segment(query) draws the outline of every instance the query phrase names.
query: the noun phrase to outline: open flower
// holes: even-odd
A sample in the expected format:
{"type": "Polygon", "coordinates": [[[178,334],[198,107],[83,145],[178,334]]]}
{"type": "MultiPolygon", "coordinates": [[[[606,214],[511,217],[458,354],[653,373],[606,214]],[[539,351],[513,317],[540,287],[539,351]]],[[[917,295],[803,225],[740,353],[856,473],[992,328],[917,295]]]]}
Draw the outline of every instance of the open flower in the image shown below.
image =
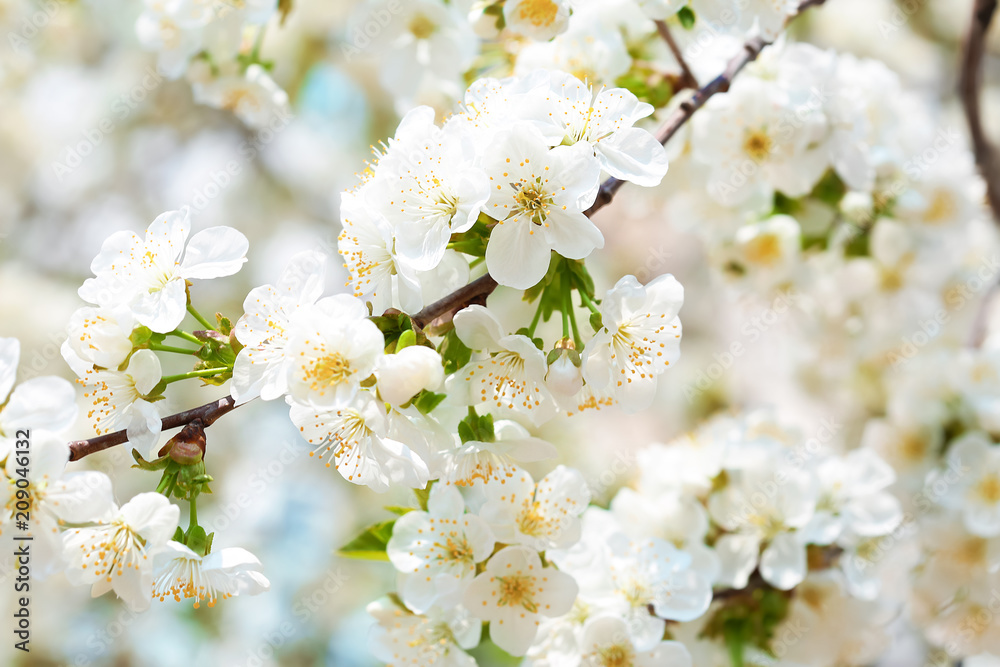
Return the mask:
{"type": "Polygon", "coordinates": [[[111,308],[125,303],[137,322],[159,333],[166,333],[176,328],[184,318],[187,302],[186,280],[209,279],[236,274],[246,260],[248,241],[243,234],[229,227],[212,227],[197,233],[188,241],[191,226],[189,208],[160,214],[148,227],[144,239],[132,232],[124,231],[113,234],[104,243],[100,252],[90,266],[96,277],[85,282],[79,292],[84,301],[111,308]],[[121,289],[106,290],[110,283],[121,289]]]}
{"type": "Polygon", "coordinates": [[[242,594],[255,595],[270,589],[270,581],[263,575],[261,563],[254,555],[242,548],[225,548],[202,557],[181,543],[170,540],[154,558],[155,572],[152,595],[163,602],[168,596],[179,602],[182,598],[194,600],[194,608],[199,608],[202,601],[213,608],[219,599],[226,599],[242,594]]]}
{"type": "Polygon", "coordinates": [[[338,238],[338,250],[343,257],[350,276],[348,285],[352,287],[354,296],[372,302],[374,312],[381,312],[397,303],[405,312],[416,312],[423,304],[421,285],[417,278],[416,269],[399,257],[396,251],[392,227],[378,212],[363,203],[355,193],[346,192],[342,194],[341,209],[341,221],[343,228],[338,238]]]}
{"type": "Polygon", "coordinates": [[[623,88],[603,89],[595,93],[592,88],[571,74],[553,71],[551,75],[551,103],[555,108],[555,113],[548,113],[546,120],[553,122],[564,132],[564,139],[572,143],[582,143],[591,147],[604,170],[611,176],[645,186],[654,186],[660,183],[668,168],[667,154],[664,148],[650,132],[632,125],[653,113],[653,106],[638,100],[634,94],[623,88]]]}
{"type": "Polygon", "coordinates": [[[133,323],[131,313],[122,313],[124,321],[119,321],[113,313],[103,308],[83,307],[74,312],[69,321],[67,329],[67,337],[63,354],[72,368],[82,367],[86,365],[107,368],[117,368],[134,349],[130,337],[133,323]],[[76,359],[70,359],[66,348],[81,361],[81,365],[76,364],[76,359]]]}
{"type": "Polygon", "coordinates": [[[551,567],[543,567],[537,552],[521,545],[503,548],[488,561],[485,571],[472,581],[464,595],[464,604],[475,616],[490,623],[490,635],[495,644],[514,656],[524,656],[538,632],[539,616],[554,617],[569,612],[580,588],[572,577],[551,567]]]}
{"type": "Polygon", "coordinates": [[[510,0],[503,5],[503,15],[507,27],[512,31],[538,41],[546,41],[565,31],[569,22],[570,6],[568,0],[510,0]]]}
{"type": "Polygon", "coordinates": [[[84,396],[92,400],[92,409],[87,413],[98,435],[126,428],[129,442],[141,450],[152,452],[158,440],[162,424],[157,410],[153,403],[146,400],[146,396],[155,388],[162,378],[160,363],[156,355],[151,350],[143,349],[133,354],[125,371],[109,370],[89,370],[77,381],[86,388],[84,396]]]}
{"type": "Polygon", "coordinates": [[[487,214],[499,221],[491,233],[486,251],[486,263],[490,274],[499,284],[521,289],[532,287],[543,278],[548,268],[552,250],[569,259],[585,259],[594,249],[604,247],[604,238],[600,231],[583,213],[595,201],[601,167],[588,146],[558,146],[550,150],[540,136],[524,129],[501,133],[484,166],[490,179],[490,197],[485,207],[487,214]]]}
{"type": "Polygon", "coordinates": [[[442,482],[470,487],[491,482],[505,482],[521,472],[517,464],[554,458],[557,454],[556,448],[549,442],[529,435],[526,429],[515,422],[503,420],[496,423],[495,430],[497,440],[493,442],[469,441],[444,452],[445,466],[442,482]]]}
{"type": "Polygon", "coordinates": [[[476,667],[476,661],[461,649],[473,649],[480,644],[482,623],[460,605],[447,608],[435,607],[429,610],[426,615],[416,615],[386,597],[368,605],[367,612],[378,621],[371,636],[371,650],[376,659],[394,664],[418,667],[476,667]]]}
{"type": "Polygon", "coordinates": [[[585,480],[578,471],[560,465],[536,485],[528,472],[521,471],[505,484],[488,483],[485,487],[486,502],[478,513],[487,520],[500,542],[526,545],[541,551],[553,548],[568,548],[580,539],[580,524],[579,517],[589,504],[591,496],[585,480]]]}
{"type": "Polygon", "coordinates": [[[392,227],[397,251],[407,264],[420,271],[433,269],[442,261],[451,234],[466,231],[474,225],[489,195],[487,175],[475,164],[476,153],[463,124],[453,123],[439,129],[434,122],[434,110],[424,105],[409,111],[401,121],[385,155],[379,160],[374,178],[364,186],[364,201],[380,213],[392,227]]]}
{"type": "Polygon", "coordinates": [[[984,537],[994,537],[1000,535],[1000,449],[984,432],[971,432],[954,441],[946,455],[948,470],[933,471],[927,478],[928,489],[945,488],[946,492],[932,495],[944,506],[960,510],[966,527],[971,533],[984,537]]]}
{"type": "Polygon", "coordinates": [[[326,461],[327,468],[334,465],[343,477],[352,483],[367,486],[378,492],[384,492],[394,484],[403,484],[411,488],[423,488],[430,478],[426,462],[402,442],[390,437],[390,423],[383,403],[377,401],[367,392],[362,392],[349,403],[330,409],[324,409],[293,403],[290,409],[290,419],[299,429],[302,435],[314,448],[310,455],[326,461]]]}
{"type": "Polygon", "coordinates": [[[244,301],[244,314],[237,322],[234,330],[236,338],[244,347],[237,356],[233,370],[232,395],[239,405],[259,395],[264,400],[272,400],[286,394],[289,369],[291,362],[286,350],[293,319],[303,308],[315,304],[324,291],[326,259],[320,252],[308,251],[294,256],[275,285],[264,285],[251,290],[244,301]]]}
{"type": "Polygon", "coordinates": [[[50,431],[59,431],[69,428],[77,417],[76,399],[72,384],[62,378],[51,376],[35,377],[15,386],[18,365],[20,357],[20,342],[14,338],[0,338],[0,459],[4,458],[14,445],[17,430],[44,428],[50,431]]]}
{"type": "Polygon", "coordinates": [[[3,504],[0,526],[9,526],[15,519],[16,502],[26,494],[30,506],[28,510],[30,535],[52,547],[51,553],[60,554],[61,540],[59,529],[65,523],[84,523],[104,519],[114,507],[111,482],[103,472],[91,471],[65,472],[70,453],[68,445],[59,437],[46,431],[34,431],[32,435],[29,466],[18,465],[18,457],[13,454],[7,457],[5,479],[0,480],[0,500],[3,504]],[[26,485],[16,484],[22,477],[20,470],[26,467],[26,485]]]}
{"type": "Polygon", "coordinates": [[[437,483],[430,491],[427,511],[411,511],[396,520],[386,551],[389,559],[400,573],[399,592],[405,604],[413,611],[424,614],[432,605],[447,606],[461,598],[466,586],[476,574],[476,565],[491,555],[496,541],[485,520],[473,514],[466,514],[464,502],[456,487],[437,483]],[[448,605],[442,605],[441,598],[449,600],[448,605]]]}
{"type": "Polygon", "coordinates": [[[632,412],[647,408],[653,400],[658,378],[680,355],[681,324],[677,315],[683,303],[683,287],[671,274],[664,274],[643,287],[633,276],[624,276],[607,294],[600,307],[604,326],[587,344],[582,355],[584,377],[594,392],[608,391],[628,411],[632,412]]]}
{"type": "Polygon", "coordinates": [[[367,318],[368,312],[363,302],[348,295],[336,295],[323,299],[298,318],[294,331],[289,338],[287,354],[292,360],[288,373],[288,385],[291,397],[301,403],[327,408],[349,401],[357,392],[361,383],[370,377],[375,369],[377,359],[383,354],[385,342],[382,334],[376,325],[367,318]]]}
{"type": "Polygon", "coordinates": [[[179,516],[179,508],[158,492],[140,493],[95,527],[73,529],[63,534],[64,554],[70,564],[66,574],[72,584],[92,584],[92,596],[97,597],[112,589],[134,611],[143,611],[150,605],[153,589],[153,557],[167,544],[177,527],[179,516]]]}
{"type": "Polygon", "coordinates": [[[759,564],[761,574],[768,583],[781,590],[789,590],[802,581],[807,571],[806,544],[798,530],[804,528],[812,518],[816,507],[816,488],[812,476],[796,467],[773,465],[768,458],[759,463],[737,471],[730,471],[730,480],[726,487],[712,494],[708,503],[709,513],[715,522],[730,533],[719,538],[715,545],[722,567],[720,582],[738,588],[746,586],[748,577],[759,564]]]}
{"type": "Polygon", "coordinates": [[[616,667],[626,665],[633,667],[692,667],[692,657],[683,643],[676,641],[661,641],[650,650],[638,650],[631,636],[629,627],[623,619],[612,616],[600,616],[589,621],[583,629],[581,667],[616,667]]]}
{"type": "Polygon", "coordinates": [[[502,326],[493,313],[483,306],[474,305],[463,309],[454,316],[455,331],[461,341],[471,349],[484,351],[488,356],[473,359],[457,374],[468,390],[468,399],[471,404],[486,403],[502,411],[514,412],[527,417],[536,425],[541,425],[555,414],[554,402],[545,384],[547,369],[545,356],[528,336],[519,334],[505,335],[502,326]]]}

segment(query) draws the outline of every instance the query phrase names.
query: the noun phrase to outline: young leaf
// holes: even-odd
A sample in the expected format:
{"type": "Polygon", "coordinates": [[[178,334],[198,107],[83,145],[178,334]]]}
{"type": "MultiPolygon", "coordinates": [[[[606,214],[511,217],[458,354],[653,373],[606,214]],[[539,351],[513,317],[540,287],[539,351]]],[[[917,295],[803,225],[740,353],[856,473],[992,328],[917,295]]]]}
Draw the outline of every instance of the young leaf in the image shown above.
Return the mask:
{"type": "Polygon", "coordinates": [[[389,561],[386,551],[386,546],[392,534],[395,518],[375,524],[371,526],[339,550],[338,554],[345,557],[363,560],[370,560],[389,561]]]}

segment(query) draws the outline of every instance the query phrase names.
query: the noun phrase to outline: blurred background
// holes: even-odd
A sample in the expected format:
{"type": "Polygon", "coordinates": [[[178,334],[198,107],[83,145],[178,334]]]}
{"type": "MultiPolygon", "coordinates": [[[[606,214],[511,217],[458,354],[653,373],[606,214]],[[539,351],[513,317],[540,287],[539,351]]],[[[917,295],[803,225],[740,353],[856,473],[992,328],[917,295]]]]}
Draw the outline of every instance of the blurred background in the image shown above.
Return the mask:
{"type": "MultiPolygon", "coordinates": [[[[282,26],[271,23],[260,52],[276,63],[272,77],[290,96],[293,117],[277,131],[255,132],[228,112],[195,104],[189,82],[158,77],[155,56],[143,50],[133,29],[142,3],[121,1],[0,0],[0,334],[22,340],[20,380],[39,375],[73,376],[58,353],[70,314],[82,304],[76,293],[105,237],[121,229],[140,232],[161,212],[192,205],[195,231],[214,225],[233,225],[251,239],[249,261],[237,276],[197,284],[197,302],[236,319],[249,288],[274,281],[290,256],[304,249],[326,249],[336,267],[328,289],[342,292],[345,276],[336,257],[339,193],[353,185],[374,145],[393,133],[402,105],[379,84],[379,49],[345,50],[361,2],[298,0],[282,26]],[[235,159],[240,168],[234,177],[225,168],[235,159]]],[[[219,421],[208,433],[208,463],[215,493],[200,502],[203,522],[217,531],[216,546],[243,546],[258,555],[273,586],[265,595],[232,599],[208,610],[168,601],[136,616],[110,595],[91,601],[88,589],[71,587],[59,573],[33,586],[33,638],[30,657],[15,654],[8,641],[0,643],[0,663],[39,665],[331,665],[357,667],[372,665],[365,640],[371,622],[363,608],[394,585],[391,565],[339,559],[334,551],[365,526],[386,516],[381,506],[411,502],[403,491],[382,495],[352,485],[310,459],[283,405],[258,401],[219,421]]],[[[587,474],[599,502],[629,482],[635,450],[651,442],[666,442],[693,427],[715,407],[780,404],[807,430],[833,410],[776,378],[791,359],[780,330],[797,326],[793,318],[782,320],[728,368],[725,395],[684,393],[739,338],[740,322],[770,305],[726,288],[710,268],[698,229],[712,222],[669,216],[670,173],[660,189],[645,190],[629,185],[596,219],[608,243],[590,262],[601,291],[627,272],[646,280],[669,271],[685,285],[683,356],[650,411],[629,417],[611,408],[549,423],[540,433],[558,446],[562,460],[587,474]]],[[[942,125],[965,128],[955,96],[958,51],[973,0],[828,0],[827,6],[796,22],[793,38],[883,61],[929,100],[942,125]]],[[[154,475],[130,469],[131,456],[120,446],[73,465],[109,472],[120,502],[155,485],[154,475]]],[[[993,30],[984,116],[1000,136],[1000,36],[993,30]]],[[[170,399],[170,413],[223,396],[222,387],[204,387],[170,399]]],[[[11,588],[10,556],[3,555],[0,590],[11,588]]],[[[515,296],[500,292],[493,298],[517,310],[515,296]]],[[[73,438],[93,436],[81,419],[73,438]]],[[[480,654],[480,665],[504,664],[480,654]]],[[[0,610],[12,602],[7,592],[0,596],[0,610]]],[[[958,316],[971,322],[972,306],[958,316]]]]}

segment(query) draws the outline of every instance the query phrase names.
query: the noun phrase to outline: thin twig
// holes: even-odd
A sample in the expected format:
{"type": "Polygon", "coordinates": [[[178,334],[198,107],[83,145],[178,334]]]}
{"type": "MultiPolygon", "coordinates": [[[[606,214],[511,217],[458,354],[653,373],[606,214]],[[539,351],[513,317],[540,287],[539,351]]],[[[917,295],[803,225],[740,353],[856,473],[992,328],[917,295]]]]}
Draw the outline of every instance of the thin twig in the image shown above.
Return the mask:
{"type": "MultiPolygon", "coordinates": [[[[974,155],[980,173],[986,184],[987,200],[995,221],[1000,225],[1000,166],[995,147],[986,134],[982,120],[980,95],[986,46],[986,36],[997,8],[997,0],[976,0],[963,50],[959,80],[959,91],[969,130],[974,155]]],[[[997,293],[998,286],[994,285],[981,300],[969,336],[968,345],[976,349],[982,345],[988,332],[989,307],[997,293]]]]}
{"type": "MultiPolygon", "coordinates": [[[[161,427],[163,431],[185,426],[196,419],[200,419],[205,427],[209,426],[222,416],[236,407],[235,400],[228,396],[216,401],[182,412],[171,415],[163,418],[161,427]]],[[[76,461],[91,454],[101,451],[128,441],[126,429],[89,439],[70,442],[70,461],[76,461]]]]}
{"type": "Polygon", "coordinates": [[[986,46],[986,36],[997,8],[997,0],[976,0],[973,9],[973,13],[963,51],[959,89],[971,137],[975,158],[982,176],[986,182],[987,198],[995,220],[1000,225],[1000,165],[995,148],[987,136],[982,121],[980,95],[986,46]]]}
{"type": "Polygon", "coordinates": [[[682,72],[681,83],[683,87],[697,89],[699,86],[697,79],[687,64],[682,52],[670,31],[668,25],[662,20],[655,21],[656,27],[661,37],[665,41],[680,67],[682,72]]]}

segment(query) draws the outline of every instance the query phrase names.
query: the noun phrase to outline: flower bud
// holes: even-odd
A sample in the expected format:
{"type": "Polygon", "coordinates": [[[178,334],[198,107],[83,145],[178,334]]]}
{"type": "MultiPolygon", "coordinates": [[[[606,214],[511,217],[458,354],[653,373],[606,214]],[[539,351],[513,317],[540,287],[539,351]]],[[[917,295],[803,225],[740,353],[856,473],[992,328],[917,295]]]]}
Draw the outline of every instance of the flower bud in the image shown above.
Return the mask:
{"type": "Polygon", "coordinates": [[[583,386],[580,355],[576,350],[564,348],[554,350],[549,354],[550,364],[545,380],[547,388],[554,394],[564,396],[575,396],[583,386]]]}
{"type": "Polygon", "coordinates": [[[196,419],[184,427],[179,433],[168,441],[159,452],[159,456],[168,456],[177,463],[184,466],[195,465],[203,460],[206,447],[206,438],[203,424],[200,419],[196,419]]]}
{"type": "Polygon", "coordinates": [[[396,353],[380,357],[375,372],[379,392],[383,400],[394,405],[403,405],[423,389],[432,390],[439,388],[443,381],[443,370],[441,357],[435,350],[421,345],[406,347],[396,353]]]}

